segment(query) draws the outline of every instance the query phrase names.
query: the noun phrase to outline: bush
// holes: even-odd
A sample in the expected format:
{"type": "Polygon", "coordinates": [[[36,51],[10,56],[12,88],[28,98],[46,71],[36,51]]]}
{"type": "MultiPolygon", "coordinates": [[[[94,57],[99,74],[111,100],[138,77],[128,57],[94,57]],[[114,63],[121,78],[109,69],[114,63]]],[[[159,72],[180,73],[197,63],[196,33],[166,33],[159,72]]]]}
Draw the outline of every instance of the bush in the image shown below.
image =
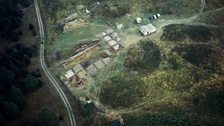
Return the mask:
{"type": "Polygon", "coordinates": [[[187,45],[183,46],[178,46],[172,50],[176,52],[187,61],[198,67],[202,68],[203,69],[211,72],[218,73],[222,74],[223,73],[223,69],[222,69],[224,65],[224,52],[219,48],[214,46],[208,45],[187,45]]]}
{"type": "Polygon", "coordinates": [[[165,25],[164,32],[161,38],[164,40],[168,41],[172,41],[177,42],[183,41],[187,39],[189,39],[194,42],[209,42],[213,40],[211,39],[218,38],[218,40],[221,36],[221,31],[219,29],[215,28],[209,28],[206,26],[195,26],[180,24],[174,24],[166,26],[165,25]]]}
{"type": "Polygon", "coordinates": [[[114,108],[123,107],[128,107],[136,103],[139,103],[137,102],[142,100],[140,99],[145,96],[147,92],[147,88],[143,81],[136,77],[137,76],[122,74],[124,75],[118,75],[110,79],[109,79],[105,82],[104,83],[100,93],[100,101],[105,104],[114,108]]]}
{"type": "Polygon", "coordinates": [[[140,114],[137,113],[128,115],[124,115],[124,121],[126,125],[131,126],[220,126],[222,125],[216,122],[212,122],[211,120],[205,120],[201,119],[198,115],[192,115],[188,113],[190,112],[184,112],[183,110],[177,109],[176,110],[164,112],[155,112],[143,114],[138,115],[140,114]]]}
{"type": "Polygon", "coordinates": [[[162,59],[160,50],[159,50],[158,46],[157,46],[150,41],[143,41],[139,43],[138,47],[135,47],[128,50],[127,57],[125,62],[125,66],[129,71],[131,70],[138,71],[140,73],[150,73],[157,69],[158,68],[160,64],[162,59]]]}
{"type": "Polygon", "coordinates": [[[42,126],[59,126],[60,125],[59,120],[55,114],[55,113],[52,112],[46,109],[45,109],[41,112],[41,116],[40,117],[42,126]]]}

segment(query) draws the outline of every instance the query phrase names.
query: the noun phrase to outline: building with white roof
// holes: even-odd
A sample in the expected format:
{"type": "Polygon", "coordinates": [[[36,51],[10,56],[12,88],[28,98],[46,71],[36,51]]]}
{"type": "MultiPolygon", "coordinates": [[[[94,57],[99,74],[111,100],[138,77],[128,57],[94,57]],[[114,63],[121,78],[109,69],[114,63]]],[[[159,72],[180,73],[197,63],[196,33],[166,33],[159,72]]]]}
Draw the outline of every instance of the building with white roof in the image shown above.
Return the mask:
{"type": "Polygon", "coordinates": [[[72,78],[75,74],[72,70],[70,70],[65,73],[65,77],[68,79],[72,78]]]}
{"type": "Polygon", "coordinates": [[[105,36],[103,40],[106,42],[110,41],[111,40],[113,39],[109,36],[105,36]]]}
{"type": "Polygon", "coordinates": [[[113,46],[117,44],[117,42],[116,41],[112,40],[107,43],[111,46],[113,46]]]}
{"type": "Polygon", "coordinates": [[[137,16],[136,21],[138,24],[142,23],[142,20],[139,16],[138,18],[137,16]]]}
{"type": "Polygon", "coordinates": [[[113,29],[109,29],[105,31],[107,32],[105,33],[110,34],[114,32],[113,29]]]}
{"type": "Polygon", "coordinates": [[[121,39],[122,38],[118,37],[114,39],[118,42],[122,41],[121,40],[121,39]]]}
{"type": "Polygon", "coordinates": [[[117,45],[113,46],[113,48],[116,52],[117,51],[121,48],[120,47],[117,43],[117,45]]]}
{"type": "Polygon", "coordinates": [[[149,35],[155,32],[156,32],[156,27],[151,24],[147,24],[149,25],[144,25],[139,28],[140,31],[144,36],[149,35]]]}
{"type": "Polygon", "coordinates": [[[118,37],[118,33],[116,32],[115,32],[111,34],[111,37],[114,39],[118,37]]]}
{"type": "Polygon", "coordinates": [[[118,31],[119,30],[123,27],[123,24],[118,24],[117,27],[118,31]]]}

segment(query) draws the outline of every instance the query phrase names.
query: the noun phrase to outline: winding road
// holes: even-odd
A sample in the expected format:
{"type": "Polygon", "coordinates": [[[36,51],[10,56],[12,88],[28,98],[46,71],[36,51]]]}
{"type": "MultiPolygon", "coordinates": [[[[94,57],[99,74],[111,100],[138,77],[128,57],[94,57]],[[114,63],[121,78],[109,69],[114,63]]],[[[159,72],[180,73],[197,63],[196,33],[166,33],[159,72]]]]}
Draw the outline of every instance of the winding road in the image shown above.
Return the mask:
{"type": "Polygon", "coordinates": [[[70,126],[76,126],[76,123],[73,111],[70,103],[68,99],[62,89],[59,85],[57,81],[56,81],[54,77],[50,72],[47,67],[47,65],[46,65],[44,56],[45,52],[44,53],[45,47],[45,36],[43,23],[40,11],[38,0],[34,0],[34,4],[38,21],[39,26],[40,40],[41,41],[40,44],[40,51],[39,58],[41,66],[46,76],[49,80],[58,93],[65,106],[67,110],[70,122],[70,126]]]}

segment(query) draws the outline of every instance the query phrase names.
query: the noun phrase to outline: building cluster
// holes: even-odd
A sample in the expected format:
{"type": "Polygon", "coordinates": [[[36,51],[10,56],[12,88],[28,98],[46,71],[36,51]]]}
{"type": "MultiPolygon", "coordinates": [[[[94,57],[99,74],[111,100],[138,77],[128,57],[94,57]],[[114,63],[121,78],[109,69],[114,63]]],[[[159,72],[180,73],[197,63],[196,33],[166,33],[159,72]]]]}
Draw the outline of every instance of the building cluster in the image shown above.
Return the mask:
{"type": "Polygon", "coordinates": [[[149,35],[155,32],[156,32],[156,27],[155,26],[151,24],[146,24],[148,25],[142,25],[139,29],[141,33],[145,36],[149,35]]]}
{"type": "Polygon", "coordinates": [[[106,67],[107,66],[111,65],[112,61],[112,59],[108,57],[106,58],[104,58],[97,61],[92,64],[91,64],[86,68],[85,68],[80,64],[75,65],[74,67],[66,72],[65,72],[64,76],[61,76],[61,79],[67,87],[72,88],[76,88],[82,85],[84,85],[89,78],[90,77],[96,74],[97,72],[98,71],[106,67]]]}
{"type": "Polygon", "coordinates": [[[115,33],[113,29],[109,29],[107,30],[105,31],[107,32],[103,32],[95,36],[100,39],[104,42],[109,45],[110,49],[115,50],[113,51],[118,51],[121,47],[119,43],[121,40],[121,39],[118,33],[116,31],[115,33]]]}
{"type": "MultiPolygon", "coordinates": [[[[107,29],[107,30],[96,35],[97,40],[98,40],[97,44],[88,46],[89,45],[87,45],[81,49],[83,51],[80,51],[68,59],[63,62],[62,66],[65,68],[70,68],[71,65],[74,68],[67,70],[63,76],[61,76],[61,79],[65,84],[67,86],[70,88],[77,87],[86,83],[86,82],[91,76],[96,75],[96,73],[107,66],[110,66],[113,62],[112,58],[109,56],[113,54],[113,53],[117,53],[121,48],[122,50],[122,46],[120,45],[121,37],[118,33],[112,29],[107,29]],[[104,52],[107,56],[105,57],[97,58],[98,60],[89,64],[84,67],[82,66],[82,62],[87,60],[91,57],[98,52],[104,52]]],[[[145,36],[149,35],[153,33],[157,30],[155,26],[153,24],[149,23],[150,24],[139,26],[139,31],[145,36]]],[[[137,16],[136,21],[137,24],[141,24],[143,22],[141,18],[137,16]]],[[[154,18],[159,18],[160,16],[158,13],[157,15],[153,15],[154,18]]],[[[69,19],[65,19],[71,21],[70,17],[69,19]]],[[[71,18],[73,18],[77,15],[75,15],[71,18]]]]}
{"type": "Polygon", "coordinates": [[[89,46],[85,46],[86,48],[81,51],[80,51],[71,57],[66,60],[62,63],[63,68],[68,69],[67,70],[61,77],[61,79],[67,87],[71,88],[70,89],[79,87],[79,86],[83,85],[87,82],[90,77],[96,75],[97,72],[106,67],[111,65],[113,62],[112,58],[109,56],[113,54],[113,53],[117,53],[122,47],[119,43],[121,40],[119,34],[112,29],[107,30],[95,36],[98,38],[99,42],[94,45],[89,46]],[[89,58],[98,52],[102,53],[102,52],[106,54],[106,56],[104,57],[98,58],[98,60],[84,67],[83,64],[82,66],[83,61],[89,60],[89,58]],[[70,67],[73,66],[72,68],[70,67]]]}
{"type": "MultiPolygon", "coordinates": [[[[149,24],[140,26],[139,29],[140,32],[145,36],[149,35],[157,31],[156,27],[152,24],[150,22],[149,24]]],[[[149,16],[149,20],[152,20],[150,21],[158,19],[162,16],[160,14],[156,14],[156,15],[149,16]]],[[[141,24],[143,22],[142,18],[138,17],[137,17],[135,21],[136,21],[137,24],[141,24]]]]}

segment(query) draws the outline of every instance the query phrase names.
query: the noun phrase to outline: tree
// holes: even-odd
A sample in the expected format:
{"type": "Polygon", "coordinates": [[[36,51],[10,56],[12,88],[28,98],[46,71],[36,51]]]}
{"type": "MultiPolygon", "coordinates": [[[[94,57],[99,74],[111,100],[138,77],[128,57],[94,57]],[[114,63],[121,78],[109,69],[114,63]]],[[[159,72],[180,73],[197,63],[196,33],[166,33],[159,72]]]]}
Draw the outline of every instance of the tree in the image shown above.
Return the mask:
{"type": "Polygon", "coordinates": [[[4,125],[6,121],[6,119],[2,113],[0,111],[0,124],[4,125]]]}
{"type": "Polygon", "coordinates": [[[18,106],[20,109],[24,108],[25,103],[25,99],[22,92],[19,88],[12,86],[9,91],[7,97],[7,99],[13,102],[17,105],[18,105],[18,106]]]}
{"type": "Polygon", "coordinates": [[[29,26],[29,30],[33,31],[35,29],[34,25],[30,23],[29,26]]]}
{"type": "Polygon", "coordinates": [[[22,84],[20,86],[21,90],[25,93],[31,92],[38,88],[42,86],[42,81],[39,79],[31,75],[28,75],[22,82],[22,84]]]}
{"type": "Polygon", "coordinates": [[[7,69],[7,68],[0,66],[0,83],[1,81],[0,86],[0,90],[5,90],[5,89],[10,87],[12,83],[12,81],[13,81],[15,76],[14,73],[7,69]]]}
{"type": "Polygon", "coordinates": [[[18,106],[13,102],[9,101],[3,101],[5,102],[1,103],[1,108],[0,108],[2,112],[6,117],[10,119],[14,119],[14,118],[18,117],[19,113],[20,115],[20,110],[18,106]]]}
{"type": "Polygon", "coordinates": [[[15,31],[15,29],[19,27],[22,21],[22,18],[23,14],[21,10],[17,5],[17,3],[20,1],[12,0],[1,0],[0,5],[0,17],[5,17],[0,19],[0,36],[1,36],[5,38],[10,40],[17,41],[19,36],[15,31]]]}
{"type": "Polygon", "coordinates": [[[59,124],[59,120],[55,114],[55,113],[52,112],[46,109],[45,109],[41,112],[41,116],[40,117],[42,126],[59,126],[60,122],[59,124]]]}
{"type": "Polygon", "coordinates": [[[158,46],[153,43],[154,42],[148,41],[141,41],[138,45],[138,47],[135,47],[128,50],[128,54],[125,63],[125,67],[129,69],[127,70],[132,70],[137,71],[141,73],[148,73],[152,72],[159,67],[160,64],[162,59],[160,50],[159,50],[158,46]]]}
{"type": "Polygon", "coordinates": [[[42,126],[40,122],[35,120],[30,120],[32,121],[29,121],[22,125],[20,126],[42,126]]]}

